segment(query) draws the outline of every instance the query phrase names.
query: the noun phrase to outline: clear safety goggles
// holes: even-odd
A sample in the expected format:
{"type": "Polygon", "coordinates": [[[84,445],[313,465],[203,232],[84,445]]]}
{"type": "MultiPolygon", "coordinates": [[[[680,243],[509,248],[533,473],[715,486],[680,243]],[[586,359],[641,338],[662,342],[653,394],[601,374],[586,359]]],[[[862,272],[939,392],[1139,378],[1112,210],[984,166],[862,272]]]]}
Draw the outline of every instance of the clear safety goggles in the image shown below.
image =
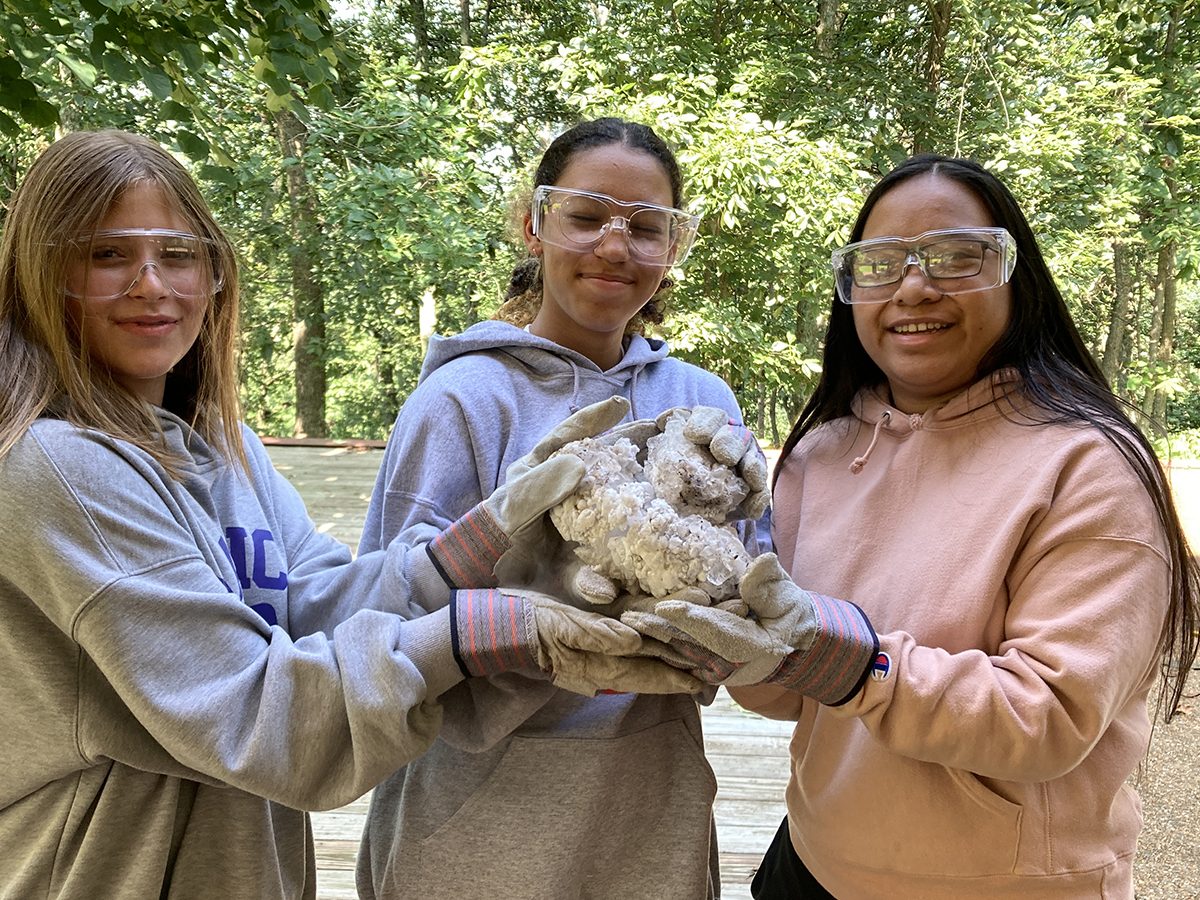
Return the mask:
{"type": "Polygon", "coordinates": [[[645,203],[626,203],[600,193],[542,185],[535,188],[531,215],[533,233],[545,243],[570,250],[580,251],[594,248],[611,232],[623,232],[632,258],[639,263],[681,266],[688,256],[698,228],[699,218],[682,210],[645,203]]]}
{"type": "Polygon", "coordinates": [[[72,297],[102,300],[116,299],[130,292],[152,270],[167,290],[181,299],[211,298],[223,285],[223,276],[216,264],[217,256],[215,242],[186,232],[163,229],[114,229],[97,231],[70,240],[73,255],[68,266],[66,293],[72,297]]]}
{"type": "Polygon", "coordinates": [[[955,295],[990,289],[1007,283],[1015,269],[1017,254],[1016,243],[1005,228],[982,228],[942,229],[925,232],[911,239],[884,237],[852,243],[834,252],[831,258],[837,295],[845,304],[882,303],[891,300],[895,293],[893,286],[903,280],[910,266],[916,265],[926,278],[944,294],[955,295]]]}

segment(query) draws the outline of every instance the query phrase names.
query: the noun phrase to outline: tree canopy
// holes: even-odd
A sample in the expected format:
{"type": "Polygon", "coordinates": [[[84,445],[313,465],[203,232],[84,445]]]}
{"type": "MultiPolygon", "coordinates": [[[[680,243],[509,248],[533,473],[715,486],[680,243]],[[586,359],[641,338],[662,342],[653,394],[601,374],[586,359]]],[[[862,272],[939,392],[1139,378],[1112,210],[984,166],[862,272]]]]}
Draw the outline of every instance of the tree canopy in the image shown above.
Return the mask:
{"type": "Polygon", "coordinates": [[[0,202],[39,150],[65,129],[120,127],[154,136],[186,157],[239,249],[245,269],[243,391],[249,423],[269,433],[383,437],[416,378],[429,331],[456,332],[493,312],[522,249],[510,233],[509,210],[528,191],[530,170],[549,138],[579,119],[612,113],[651,124],[678,150],[692,204],[703,217],[700,239],[675,289],[664,333],[678,354],[727,378],[763,439],[777,441],[814,384],[831,291],[828,252],[845,239],[864,194],[879,176],[915,151],[975,157],[1002,177],[1022,202],[1083,333],[1117,390],[1145,416],[1178,432],[1200,425],[1200,319],[1197,312],[1200,54],[1194,0],[1103,0],[1063,3],[1002,0],[798,4],[777,0],[558,0],[414,0],[392,5],[296,0],[256,3],[0,0],[0,202]]]}

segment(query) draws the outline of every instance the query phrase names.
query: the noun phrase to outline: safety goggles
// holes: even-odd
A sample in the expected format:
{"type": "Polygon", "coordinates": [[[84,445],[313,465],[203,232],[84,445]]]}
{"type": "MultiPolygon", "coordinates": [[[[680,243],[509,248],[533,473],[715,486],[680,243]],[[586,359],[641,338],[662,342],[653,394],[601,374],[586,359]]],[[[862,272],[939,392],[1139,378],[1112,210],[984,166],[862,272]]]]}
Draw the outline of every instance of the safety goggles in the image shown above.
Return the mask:
{"type": "Polygon", "coordinates": [[[186,299],[198,299],[212,297],[223,285],[223,276],[216,263],[217,256],[215,242],[189,233],[165,229],[110,229],[79,236],[70,241],[72,255],[68,267],[66,293],[78,299],[110,300],[126,295],[152,270],[165,287],[175,296],[186,299]]]}
{"type": "Polygon", "coordinates": [[[838,298],[848,304],[888,302],[895,295],[893,286],[903,280],[910,266],[916,265],[925,277],[944,294],[956,295],[990,289],[1007,283],[1015,268],[1017,253],[1015,241],[1005,228],[982,228],[942,229],[925,232],[910,240],[893,237],[884,237],[852,243],[834,252],[831,261],[838,298]]]}
{"type": "Polygon", "coordinates": [[[680,266],[686,260],[697,232],[699,217],[678,209],[643,203],[626,203],[600,193],[542,185],[535,188],[532,209],[532,230],[544,243],[570,250],[580,251],[595,248],[611,231],[624,234],[632,258],[640,263],[680,266]]]}

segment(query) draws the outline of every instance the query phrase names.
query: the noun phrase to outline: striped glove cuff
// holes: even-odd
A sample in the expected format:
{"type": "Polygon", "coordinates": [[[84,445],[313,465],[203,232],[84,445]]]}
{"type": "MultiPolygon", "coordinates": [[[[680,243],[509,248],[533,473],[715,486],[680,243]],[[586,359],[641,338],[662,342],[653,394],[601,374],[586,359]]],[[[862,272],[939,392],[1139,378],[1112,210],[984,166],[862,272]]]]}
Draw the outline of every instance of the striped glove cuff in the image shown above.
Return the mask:
{"type": "Polygon", "coordinates": [[[496,586],[494,568],[500,557],[510,549],[511,541],[484,504],[478,504],[426,545],[427,552],[439,573],[451,588],[496,586]]]}
{"type": "Polygon", "coordinates": [[[837,706],[845,703],[854,697],[865,682],[879,648],[878,638],[866,614],[856,604],[809,592],[818,622],[817,637],[808,650],[792,652],[766,680],[811,697],[826,705],[837,706]]]}
{"type": "Polygon", "coordinates": [[[525,599],[493,589],[456,590],[449,606],[453,656],[466,677],[493,675],[511,671],[545,672],[538,660],[539,646],[534,607],[525,599]]]}

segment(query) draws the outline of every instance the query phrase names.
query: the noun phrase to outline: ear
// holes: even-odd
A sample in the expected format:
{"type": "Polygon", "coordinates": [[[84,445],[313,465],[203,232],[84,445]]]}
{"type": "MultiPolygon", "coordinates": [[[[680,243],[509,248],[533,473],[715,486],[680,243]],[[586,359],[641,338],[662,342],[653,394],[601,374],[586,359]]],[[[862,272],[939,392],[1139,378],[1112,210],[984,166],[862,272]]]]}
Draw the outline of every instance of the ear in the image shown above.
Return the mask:
{"type": "Polygon", "coordinates": [[[532,218],[530,213],[525,213],[523,221],[523,236],[527,249],[532,256],[540,256],[542,253],[542,241],[533,233],[532,224],[532,218]]]}

